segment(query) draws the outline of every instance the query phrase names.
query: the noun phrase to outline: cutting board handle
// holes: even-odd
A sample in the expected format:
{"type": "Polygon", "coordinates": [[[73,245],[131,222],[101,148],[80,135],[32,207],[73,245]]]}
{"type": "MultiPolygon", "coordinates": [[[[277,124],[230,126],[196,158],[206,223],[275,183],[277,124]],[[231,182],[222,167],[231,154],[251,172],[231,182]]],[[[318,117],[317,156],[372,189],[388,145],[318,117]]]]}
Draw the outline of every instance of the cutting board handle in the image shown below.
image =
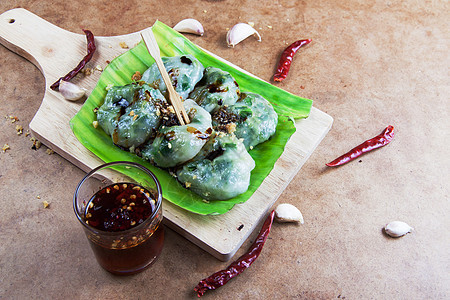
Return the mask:
{"type": "Polygon", "coordinates": [[[0,15],[0,43],[12,51],[26,58],[39,68],[43,74],[46,81],[46,89],[55,81],[69,72],[71,68],[76,66],[86,54],[86,38],[84,34],[78,34],[67,31],[52,24],[32,13],[22,8],[17,8],[5,12],[0,15]]]}

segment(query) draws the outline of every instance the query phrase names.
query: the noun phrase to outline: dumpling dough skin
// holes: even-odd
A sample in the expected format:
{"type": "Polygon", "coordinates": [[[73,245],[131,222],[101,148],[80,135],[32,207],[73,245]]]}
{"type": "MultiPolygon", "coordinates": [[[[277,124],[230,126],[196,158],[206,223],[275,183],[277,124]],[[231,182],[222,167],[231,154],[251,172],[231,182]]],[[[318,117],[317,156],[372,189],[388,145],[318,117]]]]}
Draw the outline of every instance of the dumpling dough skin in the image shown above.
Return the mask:
{"type": "Polygon", "coordinates": [[[97,119],[100,125],[107,134],[111,136],[114,143],[125,148],[137,147],[147,141],[156,130],[160,124],[161,119],[157,112],[159,106],[166,101],[160,91],[153,88],[146,84],[141,85],[135,83],[118,87],[113,87],[108,90],[104,103],[97,112],[97,119]]]}
{"type": "Polygon", "coordinates": [[[180,182],[203,198],[209,200],[226,200],[237,196],[247,191],[250,181],[250,175],[255,166],[255,162],[247,152],[242,142],[233,135],[226,135],[222,133],[211,138],[197,156],[190,162],[186,164],[177,173],[177,177],[180,182]]]}
{"type": "Polygon", "coordinates": [[[190,95],[189,98],[194,100],[202,107],[209,112],[212,113],[216,111],[223,106],[231,106],[238,100],[240,92],[239,86],[231,75],[227,72],[217,68],[211,67],[206,67],[203,78],[197,85],[190,95]]]}
{"type": "MultiPolygon", "coordinates": [[[[232,106],[223,109],[223,112],[228,115],[236,125],[234,133],[238,138],[242,138],[247,150],[269,139],[275,133],[278,121],[278,116],[269,102],[259,94],[249,93],[242,93],[240,99],[232,106]]],[[[223,130],[226,124],[221,124],[219,113],[223,113],[219,112],[213,116],[213,125],[215,128],[219,127],[223,130]]]]}
{"type": "MultiPolygon", "coordinates": [[[[181,55],[183,56],[167,57],[162,57],[162,60],[177,93],[185,100],[198,82],[199,82],[203,75],[204,67],[193,55],[181,55]]],[[[165,95],[167,92],[167,88],[162,78],[156,63],[155,63],[143,73],[141,80],[154,85],[165,95]]]]}
{"type": "Polygon", "coordinates": [[[188,114],[191,121],[189,124],[181,126],[175,126],[160,128],[157,136],[153,142],[145,146],[141,153],[142,157],[153,162],[158,166],[166,168],[175,166],[185,162],[193,158],[201,149],[207,141],[212,131],[211,117],[209,113],[199,106],[192,100],[189,99],[183,102],[185,109],[188,114]]]}

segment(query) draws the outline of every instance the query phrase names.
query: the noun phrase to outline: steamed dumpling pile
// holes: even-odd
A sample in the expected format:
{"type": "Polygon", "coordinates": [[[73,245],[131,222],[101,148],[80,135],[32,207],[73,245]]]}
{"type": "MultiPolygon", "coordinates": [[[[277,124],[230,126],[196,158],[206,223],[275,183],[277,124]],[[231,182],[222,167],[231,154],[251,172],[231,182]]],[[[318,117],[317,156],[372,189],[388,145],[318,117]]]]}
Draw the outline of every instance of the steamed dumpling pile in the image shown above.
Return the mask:
{"type": "Polygon", "coordinates": [[[145,71],[140,82],[109,89],[104,102],[97,112],[97,118],[100,126],[112,139],[116,145],[126,148],[161,168],[170,168],[182,185],[208,200],[226,200],[244,193],[249,188],[251,172],[256,164],[248,152],[257,145],[269,139],[275,132],[278,120],[277,115],[268,101],[258,94],[241,92],[237,83],[229,73],[214,67],[205,68],[192,54],[173,57],[162,57],[164,64],[174,87],[182,98],[183,104],[191,122],[181,126],[172,107],[165,98],[167,90],[155,63],[145,71]]]}

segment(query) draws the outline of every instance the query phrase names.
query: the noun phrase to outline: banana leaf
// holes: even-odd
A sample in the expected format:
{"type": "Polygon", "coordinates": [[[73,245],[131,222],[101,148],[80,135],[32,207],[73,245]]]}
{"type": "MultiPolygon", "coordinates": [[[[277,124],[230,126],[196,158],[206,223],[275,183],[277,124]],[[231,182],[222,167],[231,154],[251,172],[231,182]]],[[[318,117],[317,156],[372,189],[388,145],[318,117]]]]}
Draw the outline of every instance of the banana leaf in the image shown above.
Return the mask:
{"type": "Polygon", "coordinates": [[[156,167],[132,153],[123,150],[114,145],[111,138],[99,127],[95,129],[92,124],[96,117],[94,109],[102,104],[106,94],[108,86],[130,84],[132,75],[137,71],[143,73],[154,61],[142,41],[133,48],[116,58],[104,69],[96,86],[80,110],[70,121],[71,128],[78,140],[88,149],[105,162],[118,161],[131,161],[139,163],[151,170],[158,178],[162,187],[164,198],[176,205],[194,213],[205,215],[213,215],[226,213],[236,204],[244,202],[249,199],[272,169],[275,163],[284,151],[284,147],[295,130],[293,119],[308,117],[313,101],[296,96],[233,67],[195,45],[186,38],[163,23],[158,21],[151,27],[161,50],[161,56],[173,56],[185,54],[193,54],[205,67],[214,66],[231,73],[243,91],[258,93],[272,103],[279,117],[276,133],[271,139],[257,146],[249,152],[257,165],[251,174],[250,186],[248,191],[232,199],[221,201],[207,201],[189,190],[182,187],[180,183],[165,170],[156,167]]]}

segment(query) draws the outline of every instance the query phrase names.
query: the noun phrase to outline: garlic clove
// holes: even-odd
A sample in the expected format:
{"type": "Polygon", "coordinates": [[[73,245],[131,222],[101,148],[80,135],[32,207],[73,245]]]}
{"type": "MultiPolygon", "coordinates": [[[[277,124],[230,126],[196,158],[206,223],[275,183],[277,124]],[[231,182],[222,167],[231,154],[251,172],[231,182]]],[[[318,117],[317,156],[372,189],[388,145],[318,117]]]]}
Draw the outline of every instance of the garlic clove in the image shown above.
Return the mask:
{"type": "Polygon", "coordinates": [[[400,237],[412,231],[414,229],[406,223],[401,221],[392,221],[386,225],[384,229],[386,234],[392,237],[400,237]]]}
{"type": "Polygon", "coordinates": [[[233,47],[240,42],[252,35],[256,35],[258,37],[258,41],[261,42],[261,37],[259,33],[251,26],[249,24],[243,23],[239,23],[235,25],[227,32],[226,40],[229,47],[233,47]]]}
{"type": "Polygon", "coordinates": [[[275,217],[278,222],[300,222],[301,224],[305,223],[302,215],[300,211],[294,206],[290,204],[284,203],[285,204],[280,204],[276,207],[275,212],[275,217]]]}
{"type": "Polygon", "coordinates": [[[204,34],[204,30],[202,25],[199,21],[195,19],[189,18],[190,19],[185,19],[176,24],[173,28],[175,30],[179,32],[188,33],[190,33],[202,36],[204,34]]]}
{"type": "Polygon", "coordinates": [[[60,83],[59,87],[59,91],[63,96],[66,100],[74,101],[77,100],[81,99],[86,93],[86,89],[80,87],[70,82],[65,81],[61,80],[60,83]]]}

